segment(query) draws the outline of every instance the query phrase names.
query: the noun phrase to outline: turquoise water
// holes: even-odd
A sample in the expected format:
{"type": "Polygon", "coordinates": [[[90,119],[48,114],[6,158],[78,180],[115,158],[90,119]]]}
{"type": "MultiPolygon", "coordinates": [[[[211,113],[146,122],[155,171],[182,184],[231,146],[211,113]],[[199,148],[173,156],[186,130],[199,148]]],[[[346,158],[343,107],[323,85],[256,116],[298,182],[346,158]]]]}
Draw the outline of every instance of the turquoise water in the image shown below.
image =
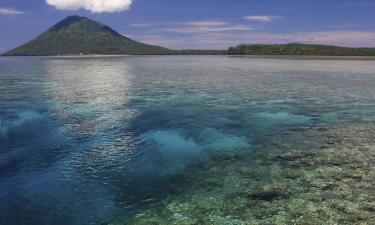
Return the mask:
{"type": "Polygon", "coordinates": [[[293,145],[293,141],[280,138],[286,130],[296,130],[325,125],[366,124],[375,122],[375,62],[369,61],[253,59],[217,56],[143,56],[139,57],[116,57],[0,58],[0,224],[73,224],[99,224],[109,222],[120,215],[126,219],[166,199],[186,184],[178,181],[177,177],[196,170],[203,167],[214,158],[234,152],[262,152],[261,145],[266,145],[272,137],[279,140],[280,145],[293,145]]]}

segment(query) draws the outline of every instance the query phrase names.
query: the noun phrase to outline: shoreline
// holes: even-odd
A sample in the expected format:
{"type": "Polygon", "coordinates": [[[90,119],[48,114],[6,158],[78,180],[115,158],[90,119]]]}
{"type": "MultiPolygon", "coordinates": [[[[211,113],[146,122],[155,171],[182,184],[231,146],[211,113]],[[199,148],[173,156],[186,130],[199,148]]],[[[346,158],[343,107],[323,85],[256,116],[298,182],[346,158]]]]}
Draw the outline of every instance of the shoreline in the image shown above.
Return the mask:
{"type": "Polygon", "coordinates": [[[46,56],[38,55],[12,56],[8,56],[0,55],[1,58],[21,58],[25,57],[46,58],[100,58],[109,57],[107,58],[116,57],[130,57],[135,56],[133,57],[144,56],[224,56],[236,58],[236,57],[240,58],[259,59],[277,59],[300,60],[371,60],[369,61],[375,60],[375,56],[335,56],[313,55],[230,55],[224,54],[220,55],[214,54],[183,54],[149,55],[131,55],[127,54],[121,55],[111,55],[93,54],[88,55],[44,55],[46,56]]]}

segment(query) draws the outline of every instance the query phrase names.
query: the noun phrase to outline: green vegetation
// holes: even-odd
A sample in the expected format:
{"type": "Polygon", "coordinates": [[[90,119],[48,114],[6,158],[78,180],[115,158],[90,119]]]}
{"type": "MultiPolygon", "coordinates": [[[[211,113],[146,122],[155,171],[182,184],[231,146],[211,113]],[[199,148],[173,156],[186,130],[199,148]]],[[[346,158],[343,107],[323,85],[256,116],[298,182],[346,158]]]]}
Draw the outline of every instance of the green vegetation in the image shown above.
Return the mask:
{"type": "Polygon", "coordinates": [[[355,48],[343,47],[324,45],[317,45],[305,44],[291,43],[293,44],[275,45],[265,45],[261,44],[247,45],[244,44],[229,48],[226,54],[233,55],[309,55],[332,56],[375,56],[375,48],[355,48]]]}
{"type": "Polygon", "coordinates": [[[58,23],[48,30],[33,40],[23,45],[4,54],[8,56],[14,56],[35,55],[39,56],[50,55],[75,55],[100,54],[109,55],[130,54],[134,55],[153,54],[176,54],[176,51],[171,50],[157,46],[149,45],[134,41],[123,36],[109,27],[102,24],[83,17],[75,16],[71,16],[58,23]]]}

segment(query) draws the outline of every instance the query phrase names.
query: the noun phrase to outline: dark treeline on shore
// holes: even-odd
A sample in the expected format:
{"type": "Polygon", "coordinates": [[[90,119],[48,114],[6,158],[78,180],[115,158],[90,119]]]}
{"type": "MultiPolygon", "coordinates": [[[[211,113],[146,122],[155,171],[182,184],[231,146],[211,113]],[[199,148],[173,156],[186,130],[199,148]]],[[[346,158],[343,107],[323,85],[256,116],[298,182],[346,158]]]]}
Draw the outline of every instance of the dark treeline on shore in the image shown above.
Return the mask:
{"type": "Polygon", "coordinates": [[[292,43],[290,44],[268,44],[270,45],[262,44],[254,44],[250,45],[242,44],[235,47],[230,47],[227,52],[227,54],[232,55],[308,55],[331,56],[375,56],[375,48],[358,48],[342,47],[326,45],[301,44],[299,43],[292,43]]]}

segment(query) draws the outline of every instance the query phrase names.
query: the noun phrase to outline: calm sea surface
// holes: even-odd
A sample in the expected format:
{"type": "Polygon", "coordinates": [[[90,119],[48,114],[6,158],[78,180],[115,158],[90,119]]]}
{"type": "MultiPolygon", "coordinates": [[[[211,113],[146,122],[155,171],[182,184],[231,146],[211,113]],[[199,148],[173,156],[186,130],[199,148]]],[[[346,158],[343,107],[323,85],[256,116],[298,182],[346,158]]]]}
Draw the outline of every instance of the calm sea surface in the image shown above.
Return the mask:
{"type": "Polygon", "coordinates": [[[171,197],[178,198],[178,190],[190,189],[182,177],[188,172],[192,178],[204,170],[204,165],[212,160],[228,153],[262,151],[272,137],[278,138],[280,146],[292,145],[289,140],[281,138],[285,131],[304,129],[316,126],[330,126],[375,123],[375,61],[254,59],[219,56],[144,56],[138,57],[122,57],[0,58],[0,224],[5,225],[62,225],[99,224],[109,222],[118,217],[129,218],[148,209],[156,208],[158,204],[171,197]]]}

